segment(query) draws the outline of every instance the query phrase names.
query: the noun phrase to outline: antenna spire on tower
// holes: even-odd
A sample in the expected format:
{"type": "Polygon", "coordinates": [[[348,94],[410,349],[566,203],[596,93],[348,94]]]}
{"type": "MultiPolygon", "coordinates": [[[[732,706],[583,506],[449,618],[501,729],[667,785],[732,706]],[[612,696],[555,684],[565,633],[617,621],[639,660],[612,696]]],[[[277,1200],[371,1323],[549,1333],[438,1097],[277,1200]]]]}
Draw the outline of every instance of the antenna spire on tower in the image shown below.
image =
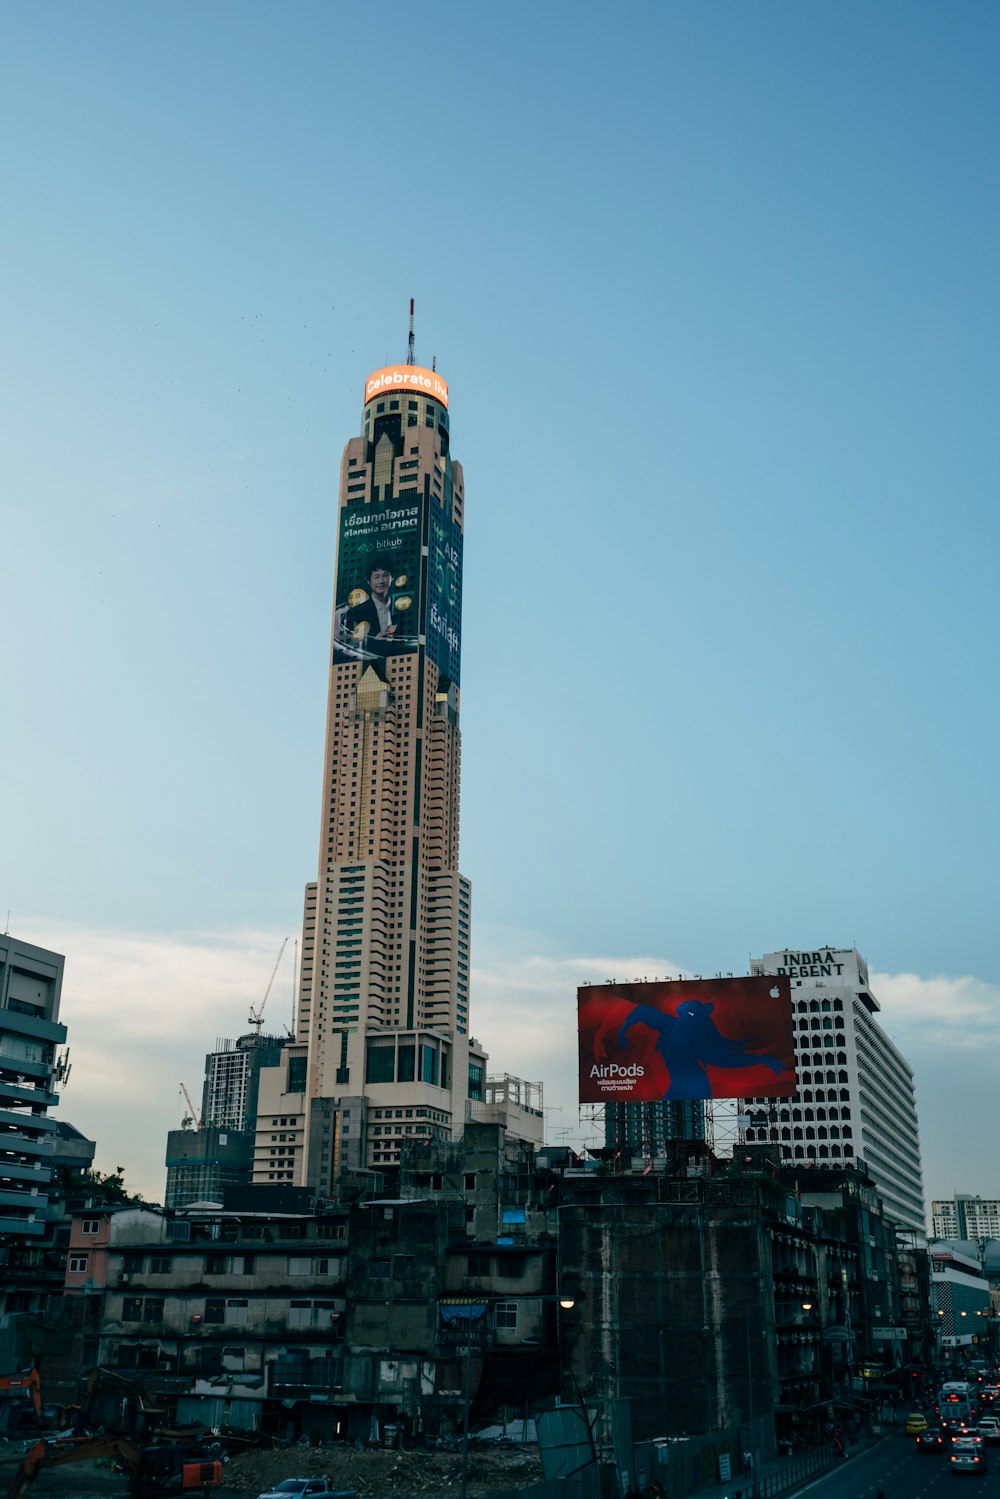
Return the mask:
{"type": "Polygon", "coordinates": [[[406,363],[411,366],[416,364],[415,355],[414,312],[414,300],[411,296],[410,303],[409,332],[407,358],[406,363]]]}

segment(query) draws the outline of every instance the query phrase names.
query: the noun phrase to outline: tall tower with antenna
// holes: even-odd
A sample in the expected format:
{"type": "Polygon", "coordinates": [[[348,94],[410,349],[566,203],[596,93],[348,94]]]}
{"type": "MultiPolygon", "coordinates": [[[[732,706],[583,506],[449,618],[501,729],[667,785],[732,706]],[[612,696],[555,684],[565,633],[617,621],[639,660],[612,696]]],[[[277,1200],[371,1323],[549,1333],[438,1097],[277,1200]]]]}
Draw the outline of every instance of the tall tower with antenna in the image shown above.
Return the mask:
{"type": "Polygon", "coordinates": [[[255,1182],[306,1185],[330,1194],[345,1170],[377,1171],[395,1166],[403,1138],[446,1136],[463,1126],[467,1101],[483,1097],[486,1058],[469,1033],[470,886],[459,870],[461,618],[465,490],[462,467],[452,456],[448,384],[437,371],[416,364],[412,299],[406,362],[374,371],[366,380],[359,434],[348,440],[341,463],[331,652],[317,878],[306,890],[296,1041],[269,1082],[262,1080],[255,1182]]]}

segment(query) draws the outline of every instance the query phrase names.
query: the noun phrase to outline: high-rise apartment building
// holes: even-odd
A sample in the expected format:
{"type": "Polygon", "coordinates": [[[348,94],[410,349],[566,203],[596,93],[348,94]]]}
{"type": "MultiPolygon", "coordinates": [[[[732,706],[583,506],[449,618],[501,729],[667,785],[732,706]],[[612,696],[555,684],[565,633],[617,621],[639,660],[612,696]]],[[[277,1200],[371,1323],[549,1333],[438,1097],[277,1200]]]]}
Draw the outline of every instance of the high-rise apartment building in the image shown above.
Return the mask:
{"type": "Polygon", "coordinates": [[[1000,1199],[986,1199],[977,1195],[955,1193],[952,1199],[933,1200],[931,1204],[931,1236],[936,1239],[960,1241],[976,1241],[988,1239],[1000,1239],[1000,1199]]]}
{"type": "Polygon", "coordinates": [[[209,1125],[168,1131],[165,1163],[167,1170],[164,1204],[169,1209],[183,1208],[207,1201],[222,1204],[226,1188],[246,1185],[250,1183],[254,1134],[209,1125]]]}
{"type": "Polygon", "coordinates": [[[648,1102],[617,1102],[604,1105],[605,1147],[625,1158],[653,1160],[669,1154],[682,1142],[704,1142],[706,1137],[704,1101],[700,1100],[660,1100],[648,1102]]]}
{"type": "Polygon", "coordinates": [[[167,1208],[179,1208],[204,1200],[221,1202],[226,1188],[251,1182],[261,1071],[279,1066],[285,1039],[261,1034],[259,1029],[233,1040],[218,1039],[215,1051],[206,1055],[200,1119],[194,1116],[180,1129],[168,1131],[165,1163],[167,1174],[164,1202],[167,1208]]]}
{"type": "Polygon", "coordinates": [[[64,963],[64,956],[5,935],[0,937],[0,1175],[3,1179],[0,1194],[0,1239],[39,1238],[46,1233],[49,1191],[55,1148],[56,1122],[47,1112],[58,1102],[54,1087],[64,1073],[56,1058],[56,1048],[66,1040],[66,1028],[58,1020],[64,963]]]}
{"type": "Polygon", "coordinates": [[[202,1101],[202,1120],[204,1124],[239,1131],[251,1130],[255,1127],[260,1072],[265,1067],[278,1065],[285,1039],[255,1032],[240,1036],[235,1042],[223,1039],[217,1040],[216,1050],[206,1056],[202,1101]]]}
{"type": "Polygon", "coordinates": [[[343,1171],[393,1167],[404,1138],[447,1136],[463,1123],[468,1099],[482,1098],[486,1058],[469,1036],[470,886],[458,869],[460,764],[460,679],[464,477],[451,451],[448,386],[437,371],[410,362],[377,370],[366,382],[360,433],[348,441],[341,463],[337,557],[317,879],[306,890],[296,1043],[285,1048],[280,1067],[262,1072],[253,1181],[305,1184],[328,1191],[343,1171]]]}
{"type": "Polygon", "coordinates": [[[923,1234],[925,1225],[919,1134],[912,1069],[875,1019],[881,1007],[869,988],[867,964],[856,950],[826,949],[772,953],[751,962],[751,974],[785,974],[790,978],[795,1037],[795,1058],[798,1087],[793,1099],[749,1099],[746,1143],[778,1145],[782,1165],[836,1165],[838,1160],[864,1166],[879,1190],[887,1217],[902,1226],[923,1234]]]}

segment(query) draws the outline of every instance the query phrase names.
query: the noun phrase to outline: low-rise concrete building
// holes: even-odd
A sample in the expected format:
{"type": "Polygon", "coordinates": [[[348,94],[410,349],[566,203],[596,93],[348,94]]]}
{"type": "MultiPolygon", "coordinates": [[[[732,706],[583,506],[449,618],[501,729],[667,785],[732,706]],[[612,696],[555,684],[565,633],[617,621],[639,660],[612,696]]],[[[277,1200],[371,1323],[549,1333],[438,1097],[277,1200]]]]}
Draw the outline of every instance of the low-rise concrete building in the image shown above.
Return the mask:
{"type": "Polygon", "coordinates": [[[989,1281],[984,1267],[979,1258],[949,1242],[937,1241],[928,1245],[932,1320],[937,1326],[941,1362],[962,1365],[977,1349],[990,1347],[990,1321],[993,1311],[989,1281]]]}
{"type": "Polygon", "coordinates": [[[201,1410],[201,1404],[223,1398],[222,1388],[238,1382],[243,1393],[226,1392],[225,1424],[238,1429],[261,1426],[265,1399],[294,1402],[300,1384],[331,1392],[340,1383],[336,1362],[344,1333],[347,1215],[236,1213],[208,1204],[174,1213],[134,1208],[76,1217],[67,1273],[67,1292],[84,1293],[78,1277],[89,1269],[102,1296],[98,1346],[91,1350],[91,1363],[149,1378],[145,1382],[161,1395],[172,1396],[178,1419],[218,1424],[214,1408],[201,1410]],[[76,1267],[87,1244],[88,1265],[76,1267]]]}
{"type": "Polygon", "coordinates": [[[694,1179],[584,1165],[572,1155],[539,1152],[495,1125],[468,1122],[463,1140],[416,1140],[402,1151],[399,1187],[331,1205],[294,1186],[248,1187],[182,1211],[122,1208],[75,1222],[67,1293],[100,1297],[99,1331],[84,1358],[143,1383],[179,1419],[302,1437],[368,1439],[375,1422],[433,1434],[461,1431],[468,1401],[472,1422],[519,1420],[558,1401],[583,1404],[601,1421],[617,1399],[629,1399],[637,1440],[701,1436],[732,1457],[750,1448],[761,1460],[830,1417],[861,1422],[869,1411],[862,1371],[885,1346],[876,1333],[899,1318],[893,1235],[870,1180],[850,1166],[778,1181],[768,1176],[694,1179]]]}

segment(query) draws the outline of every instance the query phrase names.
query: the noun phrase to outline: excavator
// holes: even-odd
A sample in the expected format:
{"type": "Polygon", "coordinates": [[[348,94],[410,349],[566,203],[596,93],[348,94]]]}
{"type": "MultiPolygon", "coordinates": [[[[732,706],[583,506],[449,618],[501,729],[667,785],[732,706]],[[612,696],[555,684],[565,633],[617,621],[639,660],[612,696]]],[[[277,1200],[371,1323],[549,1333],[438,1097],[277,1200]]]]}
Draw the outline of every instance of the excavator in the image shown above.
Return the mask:
{"type": "Polygon", "coordinates": [[[176,1433],[161,1428],[166,1411],[164,1407],[157,1405],[147,1390],[136,1381],[117,1371],[98,1366],[89,1373],[80,1406],[64,1406],[61,1413],[60,1427],[72,1429],[79,1434],[92,1431],[95,1402],[102,1393],[110,1393],[121,1397],[117,1420],[110,1422],[97,1422],[98,1429],[107,1424],[139,1443],[157,1437],[169,1438],[176,1433]]]}
{"type": "MultiPolygon", "coordinates": [[[[139,1383],[113,1370],[97,1367],[89,1375],[80,1405],[63,1407],[60,1424],[73,1428],[35,1442],[24,1456],[8,1492],[7,1499],[22,1499],[42,1470],[112,1455],[126,1477],[128,1494],[139,1498],[203,1492],[206,1496],[221,1485],[223,1468],[217,1450],[206,1449],[201,1438],[211,1435],[204,1426],[184,1431],[159,1424],[166,1413],[139,1383]],[[122,1396],[118,1419],[128,1430],[89,1430],[96,1400],[106,1390],[122,1396]]],[[[41,1412],[41,1387],[38,1367],[21,1377],[41,1412]]]]}
{"type": "Polygon", "coordinates": [[[14,1395],[20,1391],[25,1398],[30,1398],[36,1417],[41,1420],[42,1408],[41,1385],[39,1362],[38,1359],[30,1370],[23,1370],[16,1373],[0,1376],[0,1398],[14,1395]]]}
{"type": "Polygon", "coordinates": [[[210,1439],[212,1429],[200,1423],[173,1424],[167,1420],[168,1408],[159,1404],[142,1383],[112,1369],[96,1366],[88,1375],[81,1404],[61,1407],[59,1429],[79,1435],[98,1435],[108,1430],[123,1435],[138,1444],[193,1442],[210,1439]],[[120,1396],[114,1420],[107,1420],[107,1401],[98,1404],[99,1395],[120,1396]],[[95,1419],[95,1410],[105,1412],[95,1419]]]}
{"type": "Polygon", "coordinates": [[[46,1469],[113,1455],[127,1478],[127,1492],[136,1499],[156,1499],[160,1496],[201,1493],[206,1496],[222,1485],[223,1463],[206,1455],[197,1442],[142,1447],[118,1433],[98,1436],[64,1436],[49,1440],[41,1439],[32,1446],[23,1459],[8,1490],[7,1499],[23,1499],[39,1474],[46,1469]]]}

